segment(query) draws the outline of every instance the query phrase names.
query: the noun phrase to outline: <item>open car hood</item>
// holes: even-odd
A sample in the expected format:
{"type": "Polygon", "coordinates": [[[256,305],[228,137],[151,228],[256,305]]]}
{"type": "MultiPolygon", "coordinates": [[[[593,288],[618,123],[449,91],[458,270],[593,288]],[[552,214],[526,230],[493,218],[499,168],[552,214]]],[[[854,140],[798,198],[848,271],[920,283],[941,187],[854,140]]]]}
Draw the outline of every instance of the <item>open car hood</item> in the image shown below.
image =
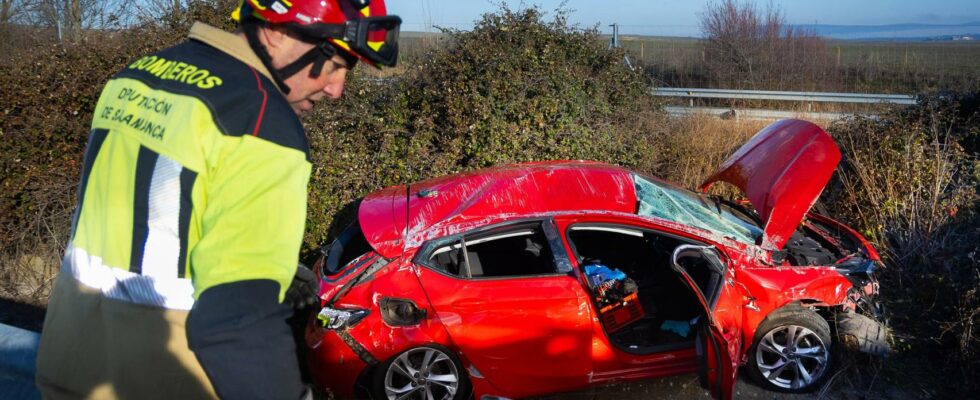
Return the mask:
{"type": "Polygon", "coordinates": [[[819,196],[831,177],[841,157],[839,149],[828,133],[818,126],[807,121],[788,119],[771,124],[759,132],[728,159],[701,185],[704,192],[715,182],[722,181],[730,183],[742,190],[759,214],[764,232],[762,247],[768,250],[778,250],[783,247],[819,196]]]}

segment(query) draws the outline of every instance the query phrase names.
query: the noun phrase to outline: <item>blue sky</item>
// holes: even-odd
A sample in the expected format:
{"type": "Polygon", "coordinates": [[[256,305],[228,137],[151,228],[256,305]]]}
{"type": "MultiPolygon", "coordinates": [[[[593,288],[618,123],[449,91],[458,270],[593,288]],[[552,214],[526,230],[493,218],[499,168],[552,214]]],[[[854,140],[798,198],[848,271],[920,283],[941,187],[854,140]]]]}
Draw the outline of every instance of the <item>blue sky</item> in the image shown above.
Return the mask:
{"type": "MultiPolygon", "coordinates": [[[[959,24],[980,21],[980,0],[786,0],[771,2],[783,11],[788,22],[795,24],[876,25],[906,23],[944,24],[959,24]]],[[[608,24],[620,23],[622,33],[631,34],[678,36],[697,36],[699,17],[709,0],[567,0],[566,7],[572,9],[571,21],[587,27],[599,24],[604,34],[609,32],[608,24]]],[[[497,4],[503,2],[514,8],[524,5],[538,5],[545,11],[554,10],[562,1],[556,0],[505,1],[501,0],[386,0],[389,11],[403,17],[404,31],[432,31],[434,26],[468,29],[482,13],[498,10],[497,4]]],[[[763,9],[768,1],[755,1],[763,9]]]]}

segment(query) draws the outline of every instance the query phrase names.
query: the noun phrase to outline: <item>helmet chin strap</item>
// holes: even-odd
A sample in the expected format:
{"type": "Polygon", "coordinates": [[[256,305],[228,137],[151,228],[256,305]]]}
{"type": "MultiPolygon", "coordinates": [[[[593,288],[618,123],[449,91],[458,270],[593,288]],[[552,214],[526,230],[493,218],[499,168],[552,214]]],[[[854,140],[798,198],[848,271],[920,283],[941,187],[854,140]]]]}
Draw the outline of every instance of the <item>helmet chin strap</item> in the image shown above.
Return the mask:
{"type": "Polygon", "coordinates": [[[284,81],[299,72],[308,65],[312,64],[309,77],[315,79],[320,76],[323,65],[337,52],[333,46],[326,42],[317,45],[291,63],[280,69],[273,68],[271,57],[266,47],[260,42],[258,32],[260,25],[257,21],[250,21],[243,24],[244,33],[250,46],[269,72],[273,80],[284,94],[288,94],[291,90],[284,81]]]}
{"type": "Polygon", "coordinates": [[[325,42],[309,50],[296,60],[282,68],[278,72],[285,79],[299,72],[308,65],[313,64],[308,77],[315,79],[320,76],[323,66],[336,52],[331,45],[325,42]]]}

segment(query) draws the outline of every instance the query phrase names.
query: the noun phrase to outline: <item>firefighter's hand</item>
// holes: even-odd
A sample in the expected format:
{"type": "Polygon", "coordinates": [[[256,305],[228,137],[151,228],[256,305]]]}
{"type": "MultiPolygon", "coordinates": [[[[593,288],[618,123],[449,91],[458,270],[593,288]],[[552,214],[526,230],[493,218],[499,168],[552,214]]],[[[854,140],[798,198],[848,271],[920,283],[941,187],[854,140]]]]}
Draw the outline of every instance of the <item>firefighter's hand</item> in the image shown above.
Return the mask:
{"type": "Polygon", "coordinates": [[[317,280],[314,272],[302,264],[299,264],[295,275],[290,285],[285,294],[284,303],[288,304],[293,308],[298,310],[313,306],[319,301],[317,294],[317,280]]]}

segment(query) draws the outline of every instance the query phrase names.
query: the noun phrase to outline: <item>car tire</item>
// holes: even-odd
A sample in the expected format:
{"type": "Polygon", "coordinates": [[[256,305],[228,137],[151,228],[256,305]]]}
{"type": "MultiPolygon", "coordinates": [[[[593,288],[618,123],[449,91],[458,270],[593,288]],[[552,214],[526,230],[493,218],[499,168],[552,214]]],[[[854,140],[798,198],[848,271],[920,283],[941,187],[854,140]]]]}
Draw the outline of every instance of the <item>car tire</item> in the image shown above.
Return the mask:
{"type": "Polygon", "coordinates": [[[414,391],[415,394],[404,398],[413,399],[421,399],[452,400],[469,399],[471,395],[471,386],[467,375],[460,361],[452,351],[443,346],[431,344],[406,350],[381,364],[375,369],[372,380],[371,391],[372,398],[376,400],[395,399],[405,395],[409,391],[414,391]]]}
{"type": "Polygon", "coordinates": [[[814,311],[795,305],[790,305],[772,312],[759,326],[748,355],[747,369],[752,378],[763,387],[770,390],[789,393],[802,393],[814,390],[822,385],[823,381],[829,377],[832,363],[836,358],[829,323],[814,311]]]}

